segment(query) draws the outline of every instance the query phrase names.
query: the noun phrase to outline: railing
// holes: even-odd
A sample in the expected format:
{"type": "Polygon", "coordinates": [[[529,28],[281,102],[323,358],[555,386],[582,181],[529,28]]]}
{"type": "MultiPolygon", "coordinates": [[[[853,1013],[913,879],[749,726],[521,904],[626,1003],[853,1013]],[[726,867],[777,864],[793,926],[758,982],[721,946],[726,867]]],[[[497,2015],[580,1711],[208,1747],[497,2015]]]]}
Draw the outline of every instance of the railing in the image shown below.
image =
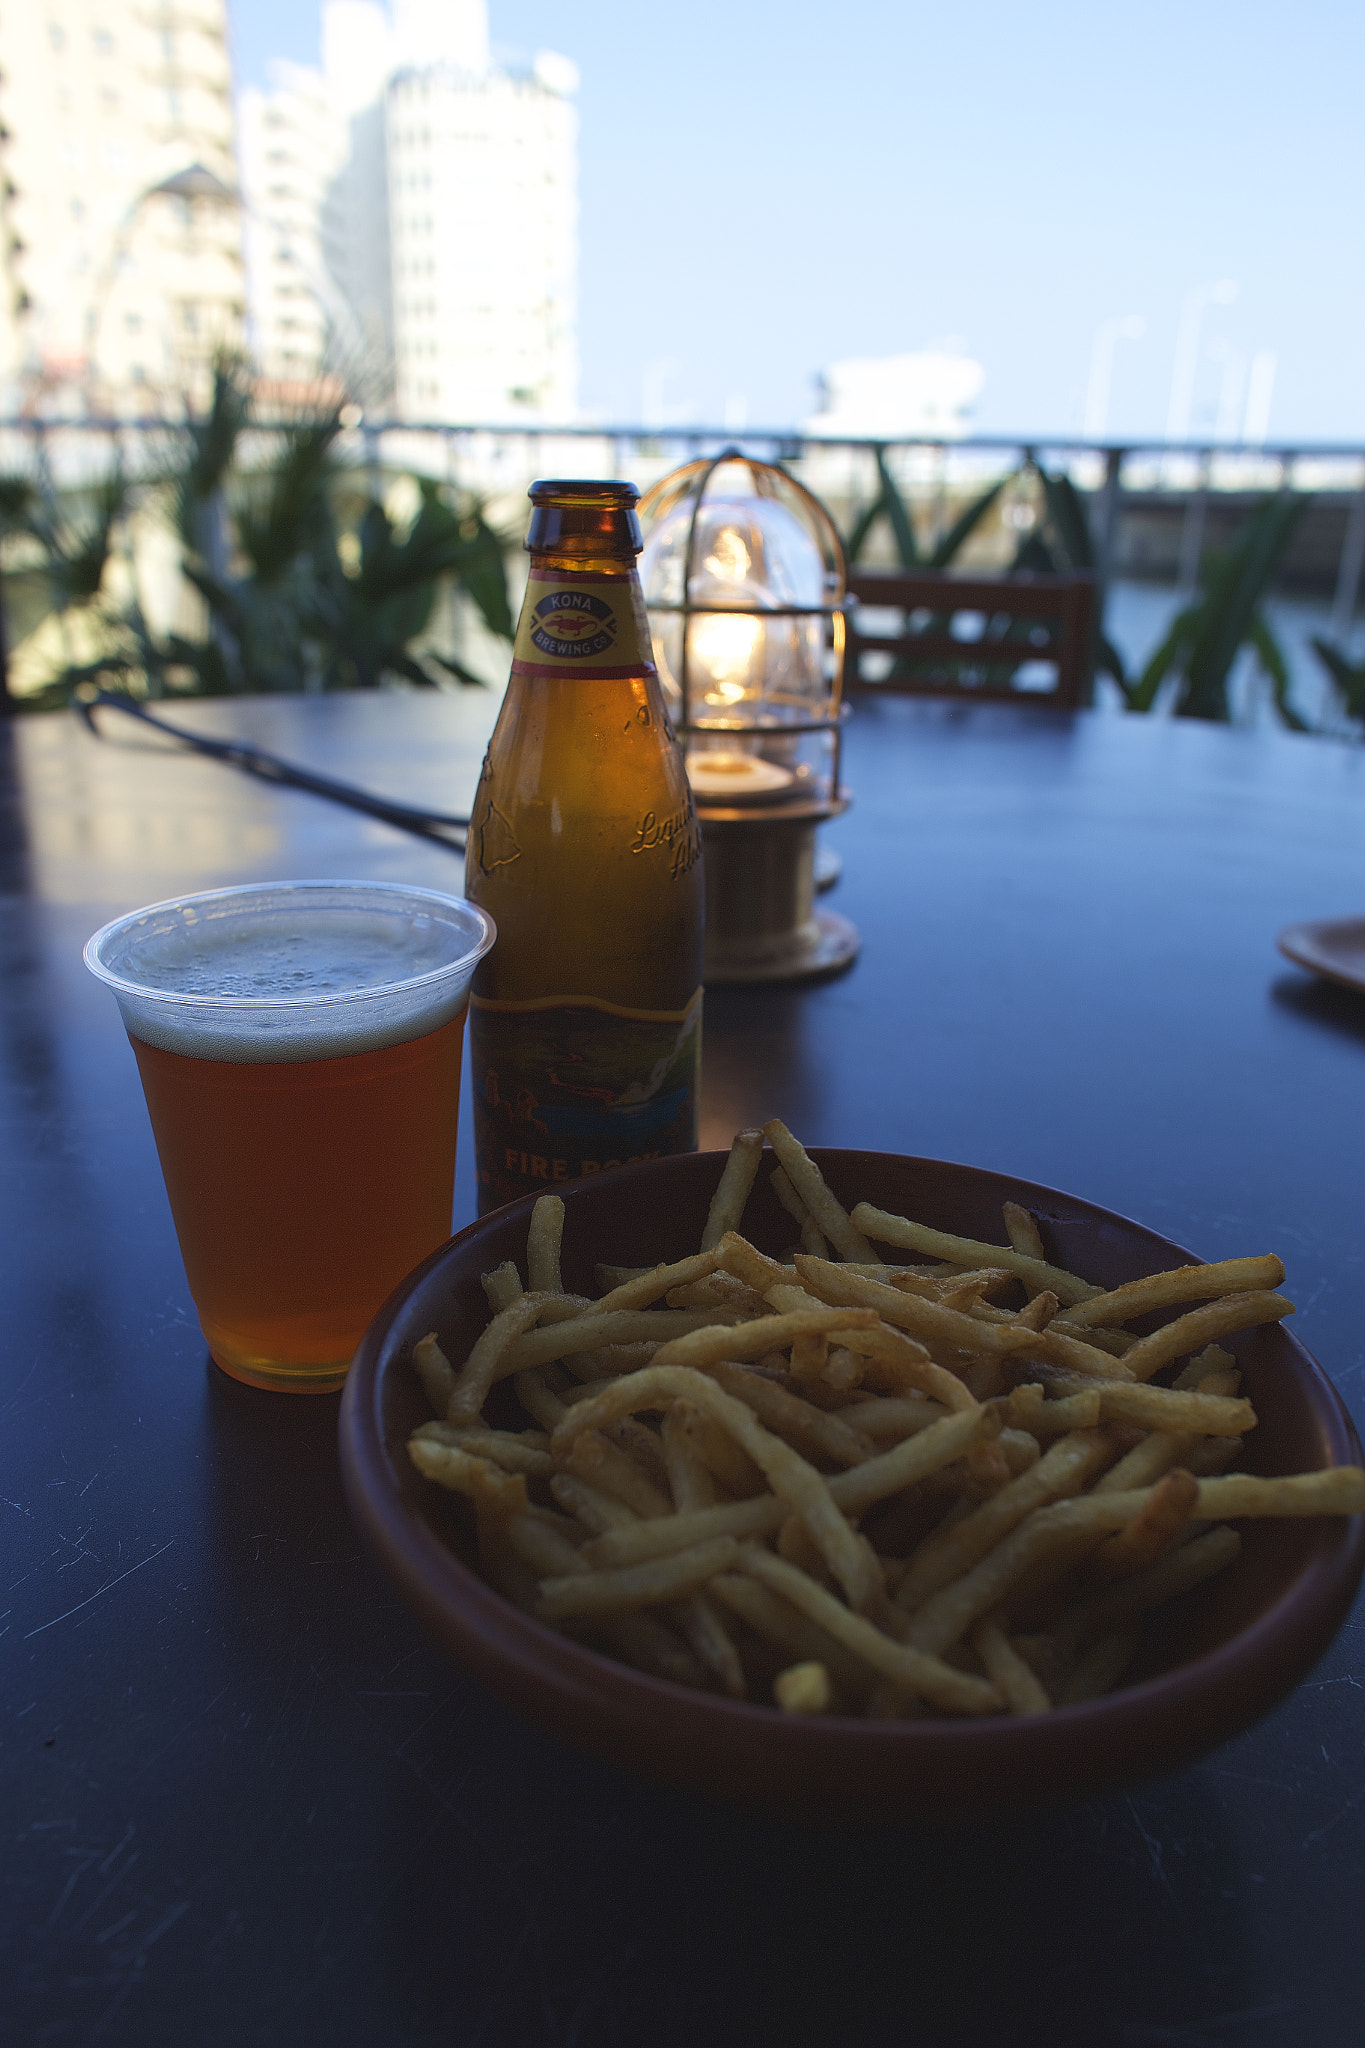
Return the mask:
{"type": "MultiPolygon", "coordinates": [[[[341,435],[337,451],[380,488],[403,472],[458,481],[492,501],[501,524],[515,532],[524,518],[526,486],[539,474],[627,475],[645,488],[679,463],[734,443],[758,457],[782,461],[827,504],[843,532],[878,494],[876,459],[880,450],[930,547],[959,504],[994,479],[1019,471],[1027,456],[1069,476],[1088,506],[1100,590],[1114,579],[1166,585],[1178,594],[1194,590],[1203,551],[1228,537],[1251,500],[1284,486],[1304,493],[1311,502],[1281,569],[1279,588],[1330,603],[1330,633],[1343,642],[1351,630],[1365,577],[1365,446],[1355,443],[1245,447],[1217,443],[1089,443],[1065,437],[922,440],[824,439],[781,428],[718,429],[702,426],[472,425],[361,419],[341,435]]],[[[84,419],[0,420],[0,473],[32,470],[38,463],[58,489],[91,484],[117,458],[130,476],[153,476],[164,463],[183,422],[167,419],[84,419]]],[[[1023,481],[1016,498],[961,557],[963,570],[978,573],[1003,568],[1032,514],[1023,481]]],[[[242,442],[243,465],[268,459],[270,428],[261,425],[242,442]]]]}

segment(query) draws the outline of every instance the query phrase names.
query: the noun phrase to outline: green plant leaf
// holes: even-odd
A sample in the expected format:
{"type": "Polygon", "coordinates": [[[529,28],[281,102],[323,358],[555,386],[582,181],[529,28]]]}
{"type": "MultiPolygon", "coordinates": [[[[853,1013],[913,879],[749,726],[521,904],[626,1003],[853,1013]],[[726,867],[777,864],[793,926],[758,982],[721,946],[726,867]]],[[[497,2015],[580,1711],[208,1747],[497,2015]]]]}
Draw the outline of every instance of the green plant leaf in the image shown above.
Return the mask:
{"type": "Polygon", "coordinates": [[[1301,494],[1282,491],[1263,500],[1249,516],[1228,551],[1209,555],[1204,573],[1205,595],[1196,609],[1196,624],[1183,665],[1183,684],[1176,708],[1178,715],[1225,722],[1231,717],[1227,689],[1230,671],[1241,647],[1250,640],[1253,621],[1307,503],[1301,494]]]}
{"type": "Polygon", "coordinates": [[[1180,611],[1171,623],[1163,639],[1127,690],[1129,709],[1136,712],[1150,711],[1162,683],[1177,665],[1191,641],[1199,611],[1196,605],[1180,611]]]}
{"type": "Polygon", "coordinates": [[[969,504],[938,542],[930,555],[928,567],[942,570],[951,564],[974,531],[997,501],[1009,478],[1002,478],[976,499],[969,504]]]}
{"type": "Polygon", "coordinates": [[[1318,636],[1312,636],[1311,645],[1339,692],[1346,715],[1355,718],[1365,717],[1365,660],[1356,666],[1352,664],[1344,650],[1318,636]]]}
{"type": "Polygon", "coordinates": [[[485,681],[452,657],[443,655],[429,649],[424,654],[425,659],[435,663],[449,674],[463,686],[482,689],[490,687],[485,681]]]}
{"type": "Polygon", "coordinates": [[[1035,463],[1035,469],[1044,495],[1047,523],[1052,535],[1051,552],[1057,567],[1073,571],[1093,571],[1097,565],[1086,507],[1069,476],[1063,474],[1051,475],[1035,463]]]}
{"type": "Polygon", "coordinates": [[[887,464],[885,447],[879,446],[875,451],[877,467],[882,489],[882,505],[891,527],[901,567],[909,570],[921,566],[921,558],[910,513],[898,489],[887,464]]]}
{"type": "Polygon", "coordinates": [[[880,494],[857,518],[844,543],[846,561],[851,566],[855,565],[873,529],[885,510],[884,497],[880,494]]]}

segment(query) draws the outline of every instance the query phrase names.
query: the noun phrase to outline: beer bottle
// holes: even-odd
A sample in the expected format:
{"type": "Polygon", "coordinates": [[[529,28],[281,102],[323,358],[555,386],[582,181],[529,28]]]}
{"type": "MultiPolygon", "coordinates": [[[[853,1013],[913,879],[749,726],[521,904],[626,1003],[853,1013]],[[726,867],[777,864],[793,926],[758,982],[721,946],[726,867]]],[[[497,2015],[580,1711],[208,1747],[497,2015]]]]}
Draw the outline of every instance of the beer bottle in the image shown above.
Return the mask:
{"type": "Polygon", "coordinates": [[[466,893],[497,922],[498,941],[477,972],[470,1008],[470,1047],[480,1211],[625,1162],[696,1148],[702,993],[703,894],[700,835],[683,760],[661,694],[635,562],[642,545],[633,484],[611,481],[539,481],[531,487],[530,576],[516,635],[510,682],[483,764],[468,835],[466,893]]]}

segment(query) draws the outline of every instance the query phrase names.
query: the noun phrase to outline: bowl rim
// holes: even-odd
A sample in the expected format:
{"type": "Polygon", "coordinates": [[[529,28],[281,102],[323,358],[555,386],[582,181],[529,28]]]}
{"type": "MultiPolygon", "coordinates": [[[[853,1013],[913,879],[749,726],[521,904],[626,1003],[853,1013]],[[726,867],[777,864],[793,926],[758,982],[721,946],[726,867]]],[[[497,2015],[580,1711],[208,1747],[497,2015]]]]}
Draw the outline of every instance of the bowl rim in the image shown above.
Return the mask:
{"type": "MultiPolygon", "coordinates": [[[[1118,1746],[1147,1722],[1154,1706],[1186,1720],[1192,1736],[1183,1753],[1191,1756],[1245,1727],[1292,1688],[1326,1647],[1349,1606],[1365,1565],[1365,1514],[1331,1518],[1337,1540],[1307,1564],[1270,1606],[1224,1641],[1172,1668],[1091,1700],[1033,1716],[997,1715],[961,1720],[873,1720],[850,1716],[789,1716],[762,1702],[736,1700],[653,1676],[577,1643],[515,1606],[473,1571],[395,1491],[381,1413],[388,1374],[399,1362],[390,1337],[410,1295],[451,1257],[489,1229],[533,1208],[536,1197],[528,1194],[467,1226],[413,1271],[379,1311],[357,1352],[343,1395],[339,1428],[343,1476],[353,1516],[394,1582],[447,1647],[498,1691],[500,1678],[517,1677],[518,1704],[552,1730],[557,1719],[524,1704],[537,1687],[562,1698],[566,1690],[589,1696],[599,1711],[608,1691],[643,1715],[665,1710],[699,1728],[759,1731],[766,1746],[810,1754],[855,1740],[870,1754],[919,1753],[927,1762],[980,1748],[985,1733],[1020,1772],[1067,1737],[1104,1727],[1118,1746]]],[[[1121,1213],[995,1169],[860,1148],[810,1147],[811,1157],[824,1168],[855,1156],[1006,1181],[1031,1205],[1062,1203],[1072,1220],[1119,1224],[1188,1263],[1195,1255],[1121,1213]]],[[[1292,1350],[1333,1464],[1365,1462],[1351,1417],[1330,1378],[1298,1339],[1278,1325],[1277,1334],[1292,1350]]],[[[592,1184],[650,1176],[676,1161],[632,1163],[594,1177],[592,1184]]],[[[678,1156],[724,1162],[725,1152],[678,1156]]],[[[1168,1765],[1134,1766],[1128,1777],[1168,1765]]]]}

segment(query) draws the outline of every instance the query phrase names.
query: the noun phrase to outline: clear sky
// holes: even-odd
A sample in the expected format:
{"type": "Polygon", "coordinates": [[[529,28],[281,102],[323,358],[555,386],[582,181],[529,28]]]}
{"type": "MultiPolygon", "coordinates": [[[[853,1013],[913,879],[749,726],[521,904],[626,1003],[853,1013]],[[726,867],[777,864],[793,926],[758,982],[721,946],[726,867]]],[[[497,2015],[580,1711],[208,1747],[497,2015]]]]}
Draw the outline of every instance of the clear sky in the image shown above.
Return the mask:
{"type": "MultiPolygon", "coordinates": [[[[1365,441],[1365,208],[1365,9],[1358,0],[1029,0],[693,0],[656,7],[633,0],[489,0],[494,51],[564,50],[582,69],[580,335],[584,407],[625,423],[639,419],[646,378],[675,415],[718,422],[729,398],[744,399],[751,425],[796,423],[813,409],[812,376],[831,359],[894,354],[951,338],[987,371],[975,422],[982,433],[1077,433],[1083,422],[1095,331],[1104,320],[1137,314],[1146,331],[1116,346],[1107,426],[1116,434],[1158,437],[1166,425],[1181,308],[1193,288],[1230,279],[1238,296],[1206,312],[1191,416],[1195,432],[1211,431],[1219,402],[1260,351],[1278,358],[1268,427],[1272,440],[1365,441]]],[[[231,0],[239,83],[263,82],[271,56],[317,61],[318,0],[231,0]]]]}

